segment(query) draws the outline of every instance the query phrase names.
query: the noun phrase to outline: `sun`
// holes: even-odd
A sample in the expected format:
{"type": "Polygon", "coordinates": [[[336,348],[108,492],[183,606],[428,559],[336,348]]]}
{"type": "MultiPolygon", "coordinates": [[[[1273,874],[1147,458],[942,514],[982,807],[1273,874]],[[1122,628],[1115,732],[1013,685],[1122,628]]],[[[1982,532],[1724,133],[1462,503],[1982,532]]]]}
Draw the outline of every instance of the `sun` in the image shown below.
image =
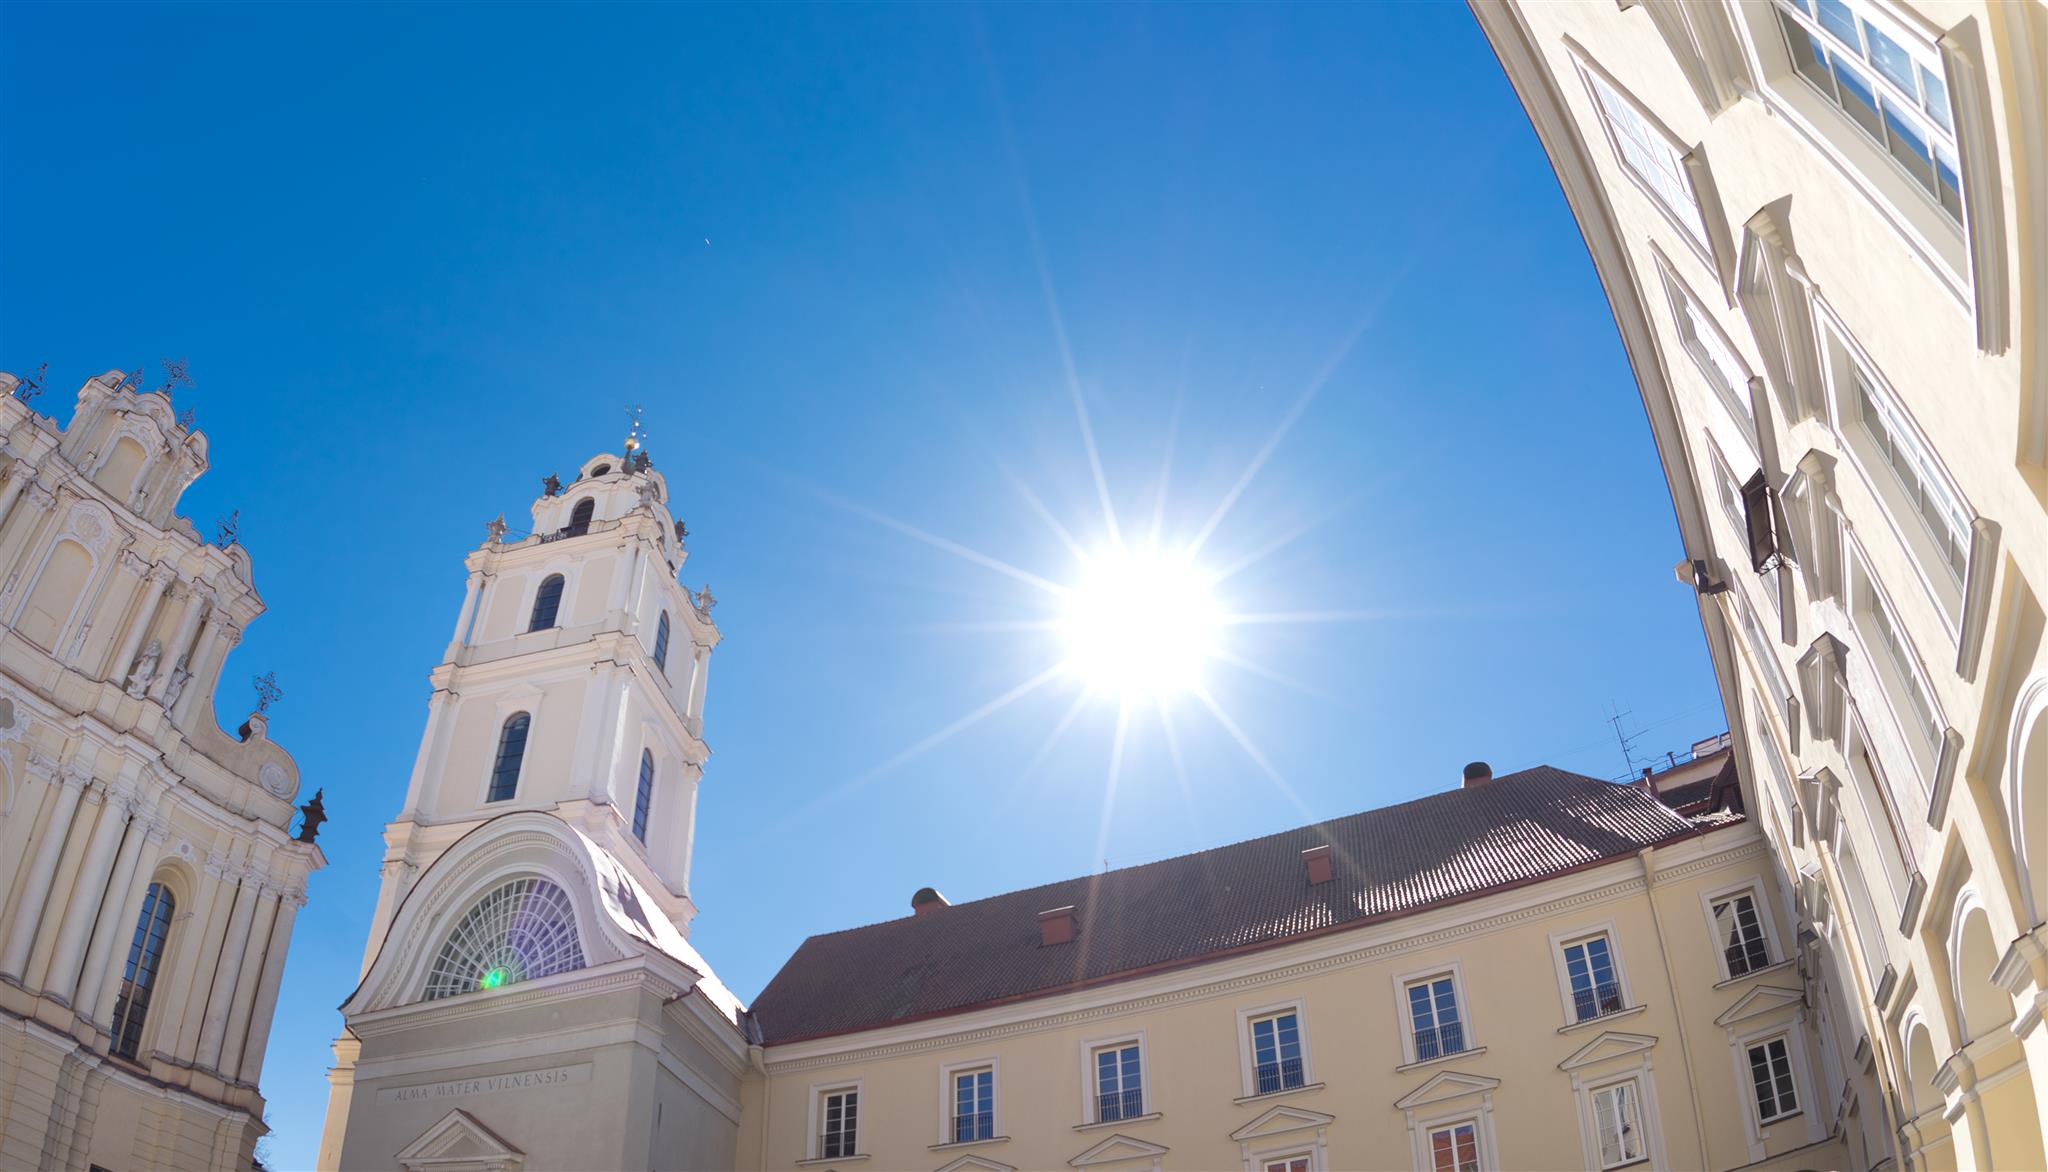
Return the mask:
{"type": "Polygon", "coordinates": [[[1210,583],[1190,556],[1160,550],[1111,548],[1084,560],[1080,582],[1070,591],[1060,625],[1066,641],[1066,670],[1090,688],[1124,698],[1161,700],[1201,687],[1203,668],[1216,652],[1224,615],[1210,594],[1210,583]]]}

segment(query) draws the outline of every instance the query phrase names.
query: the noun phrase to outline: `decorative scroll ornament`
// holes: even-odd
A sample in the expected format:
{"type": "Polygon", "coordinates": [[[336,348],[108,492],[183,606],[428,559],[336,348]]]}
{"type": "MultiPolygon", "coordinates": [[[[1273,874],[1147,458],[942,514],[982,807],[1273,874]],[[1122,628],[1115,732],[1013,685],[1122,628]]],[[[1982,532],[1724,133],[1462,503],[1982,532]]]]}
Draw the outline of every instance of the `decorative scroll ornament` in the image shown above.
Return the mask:
{"type": "Polygon", "coordinates": [[[287,771],[275,762],[264,762],[259,771],[259,782],[266,791],[280,798],[287,798],[291,795],[293,788],[291,779],[287,771]]]}

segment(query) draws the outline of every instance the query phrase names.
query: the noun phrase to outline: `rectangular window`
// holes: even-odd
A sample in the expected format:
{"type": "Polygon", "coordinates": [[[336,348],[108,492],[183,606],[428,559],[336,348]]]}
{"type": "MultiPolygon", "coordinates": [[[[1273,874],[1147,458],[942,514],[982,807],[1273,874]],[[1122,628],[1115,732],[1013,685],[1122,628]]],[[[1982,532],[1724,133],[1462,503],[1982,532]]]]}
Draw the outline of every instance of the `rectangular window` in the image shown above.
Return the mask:
{"type": "Polygon", "coordinates": [[[1568,943],[1563,950],[1576,1020],[1583,1021],[1620,1011],[1625,1005],[1609,938],[1604,933],[1568,943]]]}
{"type": "Polygon", "coordinates": [[[1759,1123],[1766,1124],[1798,1112],[1791,1067],[1786,1039],[1781,1036],[1749,1047],[1747,1053],[1756,1100],[1759,1123]]]}
{"type": "Polygon", "coordinates": [[[1624,167],[1653,197],[1699,249],[1710,249],[1699,202],[1684,161],[1684,152],[1668,138],[1632,100],[1592,69],[1584,70],[1612,144],[1624,167]]]}
{"type": "Polygon", "coordinates": [[[1956,134],[1939,50],[1867,0],[1774,0],[1777,20],[1797,73],[1868,136],[1955,224],[1963,221],[1956,134]]]}
{"type": "Polygon", "coordinates": [[[819,1158],[848,1158],[857,1154],[858,1116],[858,1090],[851,1088],[825,1092],[821,1097],[820,1106],[821,1129],[819,1147],[819,1158]]]}
{"type": "Polygon", "coordinates": [[[1750,369],[1729,342],[1709,312],[1664,260],[1660,251],[1657,257],[1659,268],[1672,309],[1681,344],[1732,417],[1753,440],[1756,426],[1753,407],[1749,394],[1750,369]]]}
{"type": "Polygon", "coordinates": [[[1854,396],[1854,417],[1871,449],[1891,476],[1900,495],[1933,546],[1933,560],[1959,589],[1968,575],[1972,515],[1919,438],[1918,432],[1901,409],[1860,365],[1852,362],[1848,368],[1854,396]]]}
{"type": "Polygon", "coordinates": [[[1594,1121],[1599,1144],[1600,1166],[1603,1170],[1621,1167],[1642,1160],[1644,1152],[1640,1126],[1637,1083],[1631,1080],[1597,1089],[1593,1093],[1594,1121]]]}
{"type": "Polygon", "coordinates": [[[994,1071],[988,1067],[976,1070],[959,1072],[953,1076],[953,1097],[951,1142],[961,1143],[994,1138],[994,1071]]]}
{"type": "Polygon", "coordinates": [[[1262,1164],[1263,1172],[1310,1172],[1310,1158],[1306,1155],[1296,1155],[1266,1161],[1262,1164]]]}
{"type": "Polygon", "coordinates": [[[1480,1172],[1476,1121],[1466,1120],[1432,1129],[1428,1135],[1432,1172],[1480,1172]]]}
{"type": "Polygon", "coordinates": [[[1135,1118],[1145,1114],[1142,1084],[1141,1049],[1135,1042],[1097,1049],[1094,1054],[1096,1121],[1103,1122],[1135,1118]]]}
{"type": "MultiPolygon", "coordinates": [[[[1860,556],[1853,557],[1852,620],[1868,646],[1869,657],[1911,752],[1923,783],[1933,777],[1945,736],[1945,724],[1937,710],[1915,654],[1886,598],[1881,594],[1867,566],[1860,556]]],[[[1923,801],[1927,792],[1924,785],[1920,797],[1923,801]]]]}
{"type": "Polygon", "coordinates": [[[1742,892],[1713,902],[1711,908],[1717,938],[1731,979],[1768,965],[1770,961],[1766,938],[1753,892],[1742,892]]]}
{"type": "Polygon", "coordinates": [[[1464,1032],[1452,975],[1446,974],[1408,984],[1405,989],[1414,1045],[1414,1061],[1426,1061],[1446,1055],[1462,1052],[1465,1048],[1464,1032]]]}
{"type": "Polygon", "coordinates": [[[1250,1024],[1255,1094],[1263,1094],[1300,1087],[1306,1083],[1298,1016],[1294,1010],[1253,1018],[1250,1024]]]}

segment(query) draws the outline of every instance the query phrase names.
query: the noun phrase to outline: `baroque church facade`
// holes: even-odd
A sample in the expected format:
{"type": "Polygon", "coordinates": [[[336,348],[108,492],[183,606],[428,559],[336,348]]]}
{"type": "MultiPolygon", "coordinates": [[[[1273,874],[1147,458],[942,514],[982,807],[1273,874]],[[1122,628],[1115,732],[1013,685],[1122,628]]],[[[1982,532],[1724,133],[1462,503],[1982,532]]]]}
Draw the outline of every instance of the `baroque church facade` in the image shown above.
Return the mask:
{"type": "Polygon", "coordinates": [[[37,388],[0,372],[0,872],[0,1167],[26,1169],[248,1168],[265,1124],[258,1082],[288,946],[309,873],[325,864],[310,830],[289,834],[300,775],[291,754],[268,739],[260,706],[236,733],[218,727],[214,696],[225,659],[262,610],[247,551],[231,540],[209,544],[176,509],[181,494],[208,466],[206,438],[179,420],[165,391],[143,391],[117,370],[86,381],[63,428],[28,405],[37,388]]]}

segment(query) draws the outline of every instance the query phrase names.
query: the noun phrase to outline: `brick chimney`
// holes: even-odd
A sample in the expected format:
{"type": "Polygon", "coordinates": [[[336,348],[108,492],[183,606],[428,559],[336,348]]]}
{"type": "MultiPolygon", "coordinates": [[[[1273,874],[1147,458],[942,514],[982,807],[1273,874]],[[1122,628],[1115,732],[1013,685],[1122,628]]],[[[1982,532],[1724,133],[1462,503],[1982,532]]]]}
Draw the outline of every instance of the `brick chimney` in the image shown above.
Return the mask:
{"type": "Polygon", "coordinates": [[[1078,933],[1079,927],[1074,904],[1041,912],[1037,916],[1041,934],[1041,947],[1047,947],[1070,943],[1078,933]]]}
{"type": "Polygon", "coordinates": [[[919,889],[913,894],[911,905],[915,914],[921,916],[929,914],[950,906],[949,901],[933,887],[926,886],[919,889]]]}
{"type": "Polygon", "coordinates": [[[1470,788],[1492,783],[1493,775],[1490,767],[1485,761],[1475,761],[1464,766],[1462,788],[1470,788]]]}
{"type": "Polygon", "coordinates": [[[1331,846],[1326,844],[1307,848],[1300,853],[1305,867],[1308,885],[1315,886],[1330,882],[1333,877],[1332,850],[1331,846]]]}

